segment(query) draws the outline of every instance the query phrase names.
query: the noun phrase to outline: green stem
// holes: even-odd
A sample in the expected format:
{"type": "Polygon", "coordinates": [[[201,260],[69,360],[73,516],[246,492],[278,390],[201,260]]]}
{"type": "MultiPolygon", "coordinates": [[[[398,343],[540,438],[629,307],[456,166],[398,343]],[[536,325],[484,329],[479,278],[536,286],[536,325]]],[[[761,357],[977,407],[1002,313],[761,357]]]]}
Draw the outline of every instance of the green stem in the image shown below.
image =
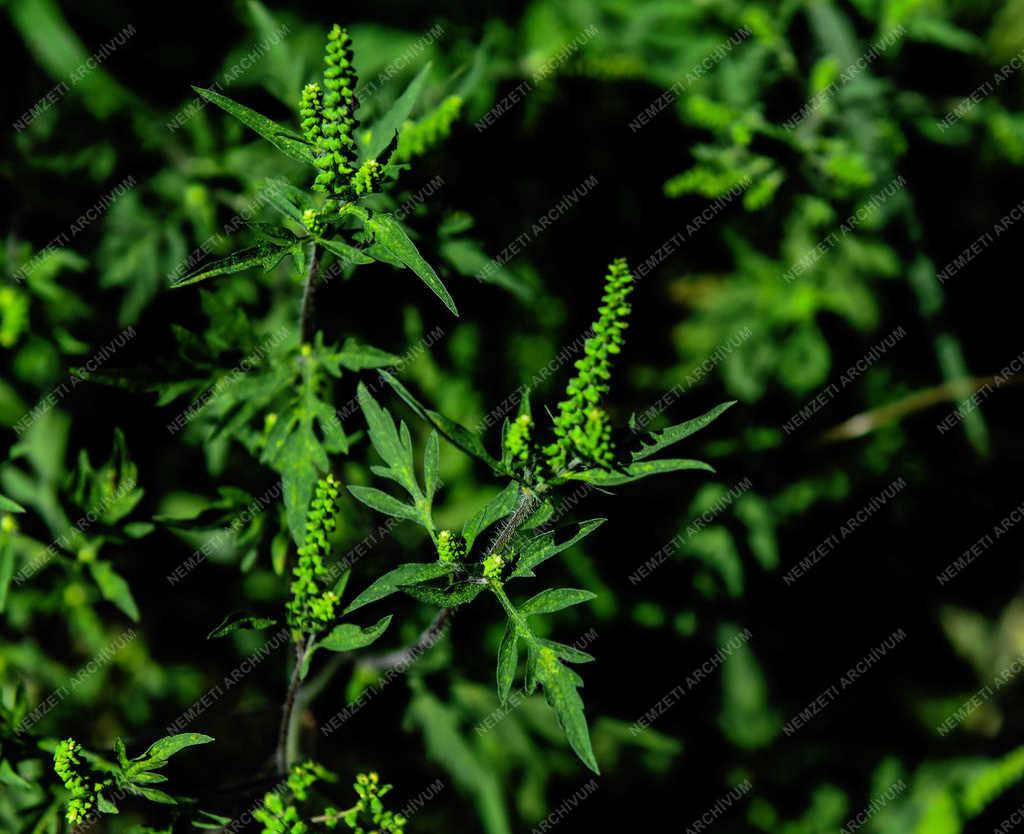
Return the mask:
{"type": "Polygon", "coordinates": [[[317,823],[336,822],[341,819],[347,814],[359,810],[359,806],[355,805],[349,809],[341,811],[337,811],[333,814],[325,814],[316,816],[311,819],[311,822],[317,823]]]}
{"type": "Polygon", "coordinates": [[[296,642],[296,658],[294,667],[282,711],[282,719],[279,729],[276,753],[276,763],[277,771],[280,776],[286,775],[291,762],[292,757],[289,753],[289,739],[294,732],[292,726],[297,714],[294,708],[301,679],[301,669],[309,648],[313,641],[313,635],[309,635],[296,642]]]}
{"type": "Polygon", "coordinates": [[[526,619],[519,613],[504,590],[503,585],[497,580],[490,580],[489,587],[499,601],[509,618],[518,626],[526,626],[526,619]]]}
{"type": "Polygon", "coordinates": [[[489,587],[492,592],[497,598],[509,619],[515,625],[515,630],[519,637],[532,647],[537,647],[537,640],[525,617],[516,608],[504,590],[502,583],[497,580],[490,580],[489,587]]]}
{"type": "Polygon", "coordinates": [[[307,255],[308,261],[307,273],[304,283],[300,316],[300,326],[299,339],[300,345],[305,344],[309,341],[316,290],[319,282],[319,274],[316,243],[310,245],[307,255]]]}

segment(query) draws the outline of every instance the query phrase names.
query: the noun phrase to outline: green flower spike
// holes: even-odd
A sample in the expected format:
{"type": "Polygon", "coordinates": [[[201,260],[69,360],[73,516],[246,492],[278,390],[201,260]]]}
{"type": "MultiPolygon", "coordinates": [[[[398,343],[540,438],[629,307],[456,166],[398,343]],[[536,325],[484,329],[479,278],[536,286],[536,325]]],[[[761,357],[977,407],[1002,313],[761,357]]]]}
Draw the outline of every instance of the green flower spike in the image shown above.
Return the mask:
{"type": "Polygon", "coordinates": [[[530,443],[533,424],[531,416],[525,413],[518,416],[516,420],[510,425],[506,441],[506,447],[513,460],[526,463],[530,457],[531,449],[530,443]]]}
{"type": "Polygon", "coordinates": [[[357,153],[355,138],[359,123],[355,115],[358,105],[355,91],[358,79],[353,62],[352,42],[348,32],[335,24],[329,34],[325,58],[323,106],[323,115],[317,145],[319,153],[316,163],[320,171],[313,188],[336,197],[345,197],[350,178],[356,173],[357,153]]]}
{"type": "Polygon", "coordinates": [[[83,749],[74,739],[69,738],[59,742],[54,753],[54,771],[71,794],[65,813],[66,820],[70,825],[74,826],[84,821],[95,806],[101,791],[110,782],[98,783],[94,782],[81,775],[77,770],[81,762],[78,755],[83,749]]]}
{"type": "Polygon", "coordinates": [[[625,259],[616,259],[609,267],[598,320],[592,325],[593,334],[585,343],[583,357],[574,364],[578,372],[567,385],[566,399],[559,404],[559,412],[554,419],[555,442],[544,449],[553,472],[561,472],[574,457],[593,465],[609,467],[614,459],[607,414],[597,406],[608,390],[613,357],[621,351],[630,308],[627,298],[633,287],[633,278],[625,259]]]}
{"type": "Polygon", "coordinates": [[[377,160],[369,160],[360,167],[353,177],[351,184],[355,196],[361,196],[372,193],[378,190],[384,174],[384,168],[377,160]]]}
{"type": "Polygon", "coordinates": [[[340,484],[333,475],[329,474],[318,482],[307,516],[304,541],[298,552],[298,559],[293,570],[292,596],[287,605],[288,622],[293,629],[306,633],[317,631],[333,622],[338,596],[323,587],[329,579],[323,560],[331,553],[327,535],[334,530],[340,484]]]}
{"type": "Polygon", "coordinates": [[[314,82],[306,85],[302,93],[299,109],[303,134],[310,143],[318,147],[322,137],[322,127],[324,104],[323,92],[319,84],[314,82]]]}
{"type": "Polygon", "coordinates": [[[74,739],[69,738],[59,742],[56,748],[54,756],[54,771],[62,781],[68,790],[73,792],[82,784],[82,777],[76,773],[76,765],[81,764],[77,754],[81,751],[81,747],[74,739]]]}
{"type": "Polygon", "coordinates": [[[482,563],[483,567],[483,577],[489,579],[496,579],[500,578],[506,559],[504,555],[496,553],[492,553],[485,558],[482,563]]]}
{"type": "Polygon", "coordinates": [[[452,95],[446,98],[438,107],[418,121],[406,121],[401,130],[395,157],[396,162],[408,162],[415,158],[425,154],[450,134],[452,125],[459,116],[463,103],[461,97],[452,95]]]}
{"type": "Polygon", "coordinates": [[[438,534],[437,549],[439,559],[444,562],[457,562],[462,560],[466,555],[466,548],[464,539],[457,534],[453,534],[450,530],[444,529],[438,534]]]}

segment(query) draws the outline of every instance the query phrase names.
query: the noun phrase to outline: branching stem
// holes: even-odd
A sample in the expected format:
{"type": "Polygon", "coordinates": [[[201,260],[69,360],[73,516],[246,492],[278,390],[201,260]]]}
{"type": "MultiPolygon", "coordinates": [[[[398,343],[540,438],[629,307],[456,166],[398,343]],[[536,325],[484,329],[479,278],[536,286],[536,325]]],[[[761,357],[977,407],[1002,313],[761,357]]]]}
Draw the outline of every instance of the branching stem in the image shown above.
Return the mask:
{"type": "Polygon", "coordinates": [[[441,608],[430,625],[423,630],[415,642],[408,646],[378,655],[359,659],[358,665],[381,671],[385,671],[397,668],[403,668],[409,665],[434,644],[446,628],[453,615],[453,609],[447,608],[441,608]]]}

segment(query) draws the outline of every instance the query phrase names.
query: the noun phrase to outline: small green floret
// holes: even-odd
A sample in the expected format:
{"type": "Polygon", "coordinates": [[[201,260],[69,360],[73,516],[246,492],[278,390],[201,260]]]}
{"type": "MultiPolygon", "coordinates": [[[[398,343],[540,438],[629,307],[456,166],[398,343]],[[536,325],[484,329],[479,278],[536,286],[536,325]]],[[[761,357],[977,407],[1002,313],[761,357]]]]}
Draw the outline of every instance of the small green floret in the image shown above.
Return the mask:
{"type": "Polygon", "coordinates": [[[484,558],[482,563],[483,567],[483,576],[488,579],[499,579],[505,565],[506,559],[505,555],[497,553],[492,553],[484,558]]]}
{"type": "Polygon", "coordinates": [[[312,234],[317,235],[324,234],[325,225],[319,212],[312,208],[304,210],[302,217],[303,224],[308,231],[312,234]]]}
{"type": "Polygon", "coordinates": [[[358,834],[368,834],[373,831],[381,834],[403,834],[406,818],[400,814],[385,810],[382,799],[393,787],[389,784],[380,784],[379,777],[375,771],[368,774],[359,774],[353,786],[359,797],[359,801],[345,818],[346,823],[358,834]],[[369,816],[371,825],[367,827],[360,823],[359,816],[361,814],[369,816]]]}

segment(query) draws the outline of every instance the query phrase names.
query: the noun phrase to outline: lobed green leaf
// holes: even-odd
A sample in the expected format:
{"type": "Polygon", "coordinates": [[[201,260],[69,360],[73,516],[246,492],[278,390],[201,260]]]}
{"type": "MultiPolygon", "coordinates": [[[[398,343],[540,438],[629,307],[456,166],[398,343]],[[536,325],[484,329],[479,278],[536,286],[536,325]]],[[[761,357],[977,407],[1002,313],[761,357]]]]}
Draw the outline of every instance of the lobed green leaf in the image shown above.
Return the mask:
{"type": "Polygon", "coordinates": [[[451,567],[437,561],[430,563],[406,563],[381,576],[354,599],[343,612],[347,614],[364,606],[397,592],[401,586],[407,586],[429,581],[449,573],[451,567]]]}
{"type": "Polygon", "coordinates": [[[365,223],[367,229],[373,234],[375,243],[415,273],[442,301],[453,314],[458,316],[458,311],[449,293],[434,270],[423,258],[414,244],[400,224],[392,215],[385,213],[375,213],[368,218],[365,223]]]}
{"type": "Polygon", "coordinates": [[[428,423],[455,446],[470,455],[484,462],[499,474],[508,474],[498,460],[489,455],[477,435],[446,417],[425,407],[392,375],[386,371],[382,371],[381,376],[419,417],[428,423]]]}
{"type": "Polygon", "coordinates": [[[411,114],[426,82],[431,66],[429,61],[417,74],[387,112],[372,124],[369,133],[370,137],[360,156],[360,162],[375,159],[382,154],[411,114]]]}
{"type": "Polygon", "coordinates": [[[242,612],[235,612],[228,615],[208,634],[207,639],[211,639],[221,637],[241,629],[256,630],[262,630],[276,624],[276,620],[242,612]]]}
{"type": "Polygon", "coordinates": [[[315,166],[315,158],[311,146],[296,132],[221,94],[209,89],[193,86],[193,90],[202,97],[221,108],[258,134],[287,156],[295,160],[315,166]]]}
{"type": "Polygon", "coordinates": [[[178,288],[196,283],[215,276],[240,272],[258,266],[267,271],[275,267],[290,250],[291,246],[267,242],[262,242],[252,247],[249,247],[200,267],[178,280],[172,283],[172,288],[178,288]]]}
{"type": "Polygon", "coordinates": [[[554,711],[561,727],[571,747],[587,767],[596,773],[600,772],[592,749],[582,701],[577,690],[583,684],[579,676],[560,662],[555,652],[547,646],[542,646],[536,652],[535,676],[543,688],[545,699],[554,711]]]}
{"type": "Polygon", "coordinates": [[[568,607],[594,599],[597,595],[587,590],[563,588],[561,589],[547,589],[537,594],[519,607],[519,612],[525,616],[553,613],[568,607]]]}
{"type": "Polygon", "coordinates": [[[387,515],[423,523],[423,514],[419,508],[405,503],[378,489],[364,486],[350,485],[348,488],[350,493],[358,500],[369,507],[387,515]]]}
{"type": "Polygon", "coordinates": [[[502,706],[507,702],[515,676],[518,659],[518,644],[519,638],[518,631],[514,622],[509,619],[498,651],[497,674],[497,693],[502,706]]]}
{"type": "Polygon", "coordinates": [[[619,470],[607,470],[596,468],[566,474],[563,478],[582,481],[600,486],[614,486],[632,482],[653,475],[685,470],[700,470],[714,472],[713,467],[703,461],[688,459],[659,459],[659,460],[636,462],[627,465],[619,470]]]}
{"type": "Polygon", "coordinates": [[[422,585],[401,585],[398,589],[422,602],[442,608],[452,608],[473,601],[487,586],[480,582],[466,582],[457,583],[449,588],[443,589],[422,585]]]}
{"type": "Polygon", "coordinates": [[[373,625],[364,628],[350,623],[344,623],[337,626],[325,637],[317,642],[316,646],[337,652],[347,652],[366,647],[374,642],[384,633],[392,619],[392,615],[386,615],[373,625]]]}
{"type": "Polygon", "coordinates": [[[644,459],[675,443],[680,441],[701,430],[732,406],[736,404],[736,401],[729,401],[718,405],[701,416],[647,435],[644,439],[652,442],[643,444],[642,448],[632,453],[632,459],[636,461],[644,459]]]}
{"type": "Polygon", "coordinates": [[[590,534],[605,522],[605,518],[595,518],[579,524],[576,533],[568,539],[560,543],[555,543],[555,531],[550,531],[542,534],[529,541],[521,552],[511,578],[534,577],[533,569],[545,561],[572,546],[590,534]]]}
{"type": "Polygon", "coordinates": [[[466,542],[467,553],[471,551],[474,542],[480,533],[496,522],[508,516],[515,510],[519,498],[520,488],[518,483],[512,482],[486,504],[465,523],[462,534],[466,542]]]}

